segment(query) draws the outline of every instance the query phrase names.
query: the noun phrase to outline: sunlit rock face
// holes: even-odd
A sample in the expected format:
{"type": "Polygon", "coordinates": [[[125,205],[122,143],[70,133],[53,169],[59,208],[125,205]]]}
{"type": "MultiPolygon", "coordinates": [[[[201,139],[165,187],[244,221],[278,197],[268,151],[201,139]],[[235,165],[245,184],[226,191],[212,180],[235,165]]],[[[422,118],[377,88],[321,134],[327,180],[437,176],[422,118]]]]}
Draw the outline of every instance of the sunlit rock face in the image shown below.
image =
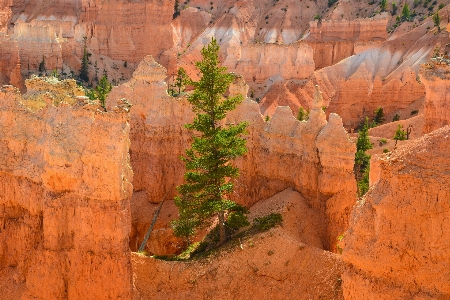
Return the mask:
{"type": "Polygon", "coordinates": [[[449,110],[450,102],[450,78],[448,75],[450,68],[445,62],[441,63],[437,60],[433,62],[424,64],[421,69],[420,76],[421,80],[424,84],[426,91],[425,105],[424,109],[425,119],[424,132],[428,133],[446,125],[450,124],[450,114],[449,110]]]}
{"type": "Polygon", "coordinates": [[[449,174],[450,158],[448,149],[450,145],[450,127],[446,126],[420,138],[405,144],[380,161],[378,167],[380,171],[379,179],[364,197],[355,207],[352,214],[350,228],[346,233],[342,244],[343,250],[343,259],[351,265],[342,276],[345,299],[444,299],[450,297],[450,287],[448,283],[450,255],[448,251],[448,238],[450,230],[447,220],[450,216],[449,200],[450,196],[450,178],[449,174]]]}
{"type": "Polygon", "coordinates": [[[13,86],[4,86],[0,91],[0,178],[0,221],[2,228],[0,235],[0,270],[15,269],[15,283],[23,285],[22,299],[62,299],[66,298],[81,299],[131,299],[132,281],[128,241],[130,230],[130,198],[132,190],[132,173],[129,163],[129,103],[124,100],[119,102],[110,112],[105,112],[97,102],[88,100],[73,80],[61,81],[49,77],[27,80],[28,93],[22,96],[13,86]]]}

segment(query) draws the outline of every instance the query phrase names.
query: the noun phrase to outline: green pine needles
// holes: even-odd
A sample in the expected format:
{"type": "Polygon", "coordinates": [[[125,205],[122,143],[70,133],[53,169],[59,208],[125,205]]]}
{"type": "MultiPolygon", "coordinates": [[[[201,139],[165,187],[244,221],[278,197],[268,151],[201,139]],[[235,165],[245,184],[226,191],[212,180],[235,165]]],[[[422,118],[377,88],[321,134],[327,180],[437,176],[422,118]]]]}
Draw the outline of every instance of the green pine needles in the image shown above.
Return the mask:
{"type": "Polygon", "coordinates": [[[369,182],[370,160],[371,156],[365,152],[373,148],[373,146],[369,138],[368,131],[370,127],[369,120],[366,116],[365,122],[363,128],[359,130],[358,135],[357,144],[356,142],[357,150],[355,157],[355,164],[354,169],[356,177],[358,190],[358,195],[361,197],[368,191],[369,187],[369,182]]]}
{"type": "Polygon", "coordinates": [[[232,179],[239,175],[239,169],[231,164],[232,160],[247,153],[246,142],[241,136],[246,133],[247,123],[243,122],[238,124],[224,124],[227,112],[234,110],[243,100],[243,96],[223,97],[234,78],[233,74],[226,73],[226,67],[220,67],[218,58],[219,46],[214,38],[201,52],[203,59],[195,64],[201,73],[201,79],[197,82],[187,78],[186,85],[194,86],[194,91],[188,98],[196,115],[192,123],[185,125],[186,128],[194,132],[193,142],[190,149],[187,149],[185,155],[182,159],[186,164],[185,183],[177,187],[178,195],[175,199],[175,203],[179,209],[179,219],[172,222],[175,235],[185,237],[188,241],[198,228],[206,227],[214,220],[218,220],[220,239],[220,244],[226,240],[225,228],[226,224],[226,213],[233,218],[234,223],[248,224],[245,214],[248,210],[228,199],[233,190],[233,184],[232,179]],[[242,221],[236,222],[237,218],[242,221]]]}

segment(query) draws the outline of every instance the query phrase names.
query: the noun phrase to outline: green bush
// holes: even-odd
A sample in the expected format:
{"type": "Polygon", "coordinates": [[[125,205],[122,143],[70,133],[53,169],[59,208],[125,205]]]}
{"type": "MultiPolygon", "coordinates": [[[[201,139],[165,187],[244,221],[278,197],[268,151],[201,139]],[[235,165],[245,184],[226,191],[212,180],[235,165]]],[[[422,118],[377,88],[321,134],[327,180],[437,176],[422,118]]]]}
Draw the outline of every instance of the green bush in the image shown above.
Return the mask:
{"type": "Polygon", "coordinates": [[[231,212],[228,216],[228,218],[226,222],[225,221],[226,226],[227,226],[234,230],[237,230],[243,227],[250,225],[250,224],[248,221],[246,216],[241,212],[231,212]]]}
{"type": "Polygon", "coordinates": [[[400,116],[401,115],[397,114],[393,117],[393,122],[398,121],[400,120],[400,116]]]}
{"type": "Polygon", "coordinates": [[[253,224],[254,227],[262,231],[266,231],[276,226],[281,224],[283,220],[281,214],[277,213],[272,213],[268,215],[263,217],[257,218],[254,219],[253,224]]]}

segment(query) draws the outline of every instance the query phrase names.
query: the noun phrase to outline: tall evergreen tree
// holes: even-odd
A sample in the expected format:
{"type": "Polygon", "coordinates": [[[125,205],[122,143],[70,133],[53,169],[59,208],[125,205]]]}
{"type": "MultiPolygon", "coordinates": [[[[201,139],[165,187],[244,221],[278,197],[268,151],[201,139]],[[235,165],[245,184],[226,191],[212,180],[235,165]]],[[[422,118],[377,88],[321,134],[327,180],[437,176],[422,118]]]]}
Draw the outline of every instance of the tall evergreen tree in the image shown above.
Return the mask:
{"type": "Polygon", "coordinates": [[[395,147],[397,144],[398,140],[406,140],[407,138],[407,134],[405,130],[403,130],[403,126],[399,124],[397,129],[393,138],[395,141],[395,147]]]}
{"type": "Polygon", "coordinates": [[[95,89],[96,91],[96,95],[98,99],[99,100],[100,100],[102,107],[106,109],[106,98],[109,93],[112,89],[112,85],[111,84],[108,80],[108,77],[104,75],[101,79],[99,83],[95,89]]]}
{"type": "Polygon", "coordinates": [[[396,14],[398,7],[396,3],[397,2],[394,2],[390,5],[392,5],[392,10],[391,15],[394,16],[396,14]]]}
{"type": "Polygon", "coordinates": [[[438,28],[438,33],[440,30],[440,21],[439,10],[433,15],[432,19],[433,18],[434,25],[438,28]]]}
{"type": "Polygon", "coordinates": [[[375,126],[377,126],[381,124],[385,121],[384,115],[384,111],[382,107],[380,107],[374,111],[374,119],[373,121],[375,126]]]}
{"type": "Polygon", "coordinates": [[[176,82],[175,80],[175,85],[178,89],[178,95],[182,92],[184,88],[184,84],[186,80],[187,76],[187,75],[184,69],[183,68],[179,68],[177,73],[176,82]]]}
{"type": "Polygon", "coordinates": [[[354,169],[356,177],[358,189],[358,193],[361,197],[366,193],[369,187],[369,178],[370,160],[371,156],[366,153],[366,151],[372,149],[373,146],[369,138],[368,131],[370,127],[369,120],[366,116],[365,122],[363,128],[359,130],[358,135],[357,144],[356,142],[357,150],[355,157],[355,164],[354,169]]]}
{"type": "Polygon", "coordinates": [[[232,179],[239,175],[239,169],[231,164],[232,160],[246,153],[246,141],[241,137],[246,131],[247,124],[243,122],[238,124],[225,124],[224,120],[228,112],[234,109],[243,99],[242,95],[231,97],[224,97],[225,92],[234,78],[233,74],[226,73],[226,67],[220,67],[218,58],[219,46],[214,38],[210,43],[201,50],[202,61],[195,63],[201,74],[201,79],[197,82],[190,79],[185,80],[187,84],[194,87],[194,92],[187,98],[196,114],[193,122],[186,125],[186,128],[195,132],[191,148],[186,150],[186,155],[181,159],[186,163],[185,183],[177,187],[179,195],[175,199],[175,203],[179,209],[179,219],[172,223],[176,235],[188,238],[195,233],[197,228],[209,225],[212,220],[217,217],[221,244],[226,240],[225,229],[225,215],[227,211],[239,211],[239,206],[228,198],[233,189],[232,179]]]}
{"type": "Polygon", "coordinates": [[[387,0],[381,0],[380,7],[380,8],[382,12],[386,11],[387,7],[387,0]]]}
{"type": "Polygon", "coordinates": [[[87,37],[85,37],[83,38],[84,42],[84,47],[82,60],[79,78],[83,81],[85,82],[89,82],[89,73],[88,75],[89,67],[89,54],[87,51],[87,37]]]}
{"type": "Polygon", "coordinates": [[[404,7],[403,5],[402,14],[402,20],[407,21],[409,21],[411,17],[411,15],[408,3],[405,3],[404,7]]]}
{"type": "Polygon", "coordinates": [[[46,71],[47,71],[46,68],[46,63],[44,55],[42,58],[42,61],[40,62],[38,70],[39,70],[39,75],[42,76],[40,75],[45,75],[46,71]]]}

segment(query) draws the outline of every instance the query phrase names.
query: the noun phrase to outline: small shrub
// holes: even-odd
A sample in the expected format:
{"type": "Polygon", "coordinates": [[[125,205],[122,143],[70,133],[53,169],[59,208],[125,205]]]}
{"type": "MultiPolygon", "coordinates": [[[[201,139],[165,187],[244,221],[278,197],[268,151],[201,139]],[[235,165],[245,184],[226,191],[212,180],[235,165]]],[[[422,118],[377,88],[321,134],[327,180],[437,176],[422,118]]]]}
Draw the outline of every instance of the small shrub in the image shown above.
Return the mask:
{"type": "Polygon", "coordinates": [[[255,218],[253,222],[253,226],[262,231],[266,231],[276,226],[281,224],[283,220],[281,214],[277,213],[272,213],[268,215],[263,217],[257,218],[255,218]]]}
{"type": "Polygon", "coordinates": [[[407,135],[405,130],[403,130],[403,126],[399,124],[397,129],[393,138],[396,142],[395,141],[395,145],[397,145],[397,141],[400,140],[406,140],[407,135]]]}
{"type": "Polygon", "coordinates": [[[339,242],[344,238],[345,234],[345,233],[341,235],[337,238],[337,240],[336,249],[339,254],[342,254],[343,248],[342,249],[339,245],[339,242]]]}
{"type": "Polygon", "coordinates": [[[243,227],[250,225],[247,218],[246,214],[249,212],[247,208],[237,204],[232,208],[232,210],[229,214],[226,222],[225,223],[226,226],[235,231],[243,227]]]}
{"type": "Polygon", "coordinates": [[[398,121],[400,120],[400,116],[401,115],[397,114],[393,117],[393,122],[398,121]]]}
{"type": "Polygon", "coordinates": [[[373,121],[375,124],[375,126],[377,126],[381,124],[385,121],[383,108],[381,107],[380,107],[374,111],[374,117],[373,121]]]}
{"type": "Polygon", "coordinates": [[[269,122],[270,121],[270,117],[267,115],[265,118],[265,122],[269,122]]]}
{"type": "Polygon", "coordinates": [[[387,143],[387,139],[384,139],[384,138],[380,140],[380,144],[386,144],[387,143]]]}
{"type": "Polygon", "coordinates": [[[386,148],[384,148],[383,151],[383,153],[389,153],[390,151],[386,148]]]}
{"type": "Polygon", "coordinates": [[[297,120],[302,121],[307,121],[309,118],[309,111],[304,111],[306,110],[302,107],[300,107],[297,117],[297,120]]]}

